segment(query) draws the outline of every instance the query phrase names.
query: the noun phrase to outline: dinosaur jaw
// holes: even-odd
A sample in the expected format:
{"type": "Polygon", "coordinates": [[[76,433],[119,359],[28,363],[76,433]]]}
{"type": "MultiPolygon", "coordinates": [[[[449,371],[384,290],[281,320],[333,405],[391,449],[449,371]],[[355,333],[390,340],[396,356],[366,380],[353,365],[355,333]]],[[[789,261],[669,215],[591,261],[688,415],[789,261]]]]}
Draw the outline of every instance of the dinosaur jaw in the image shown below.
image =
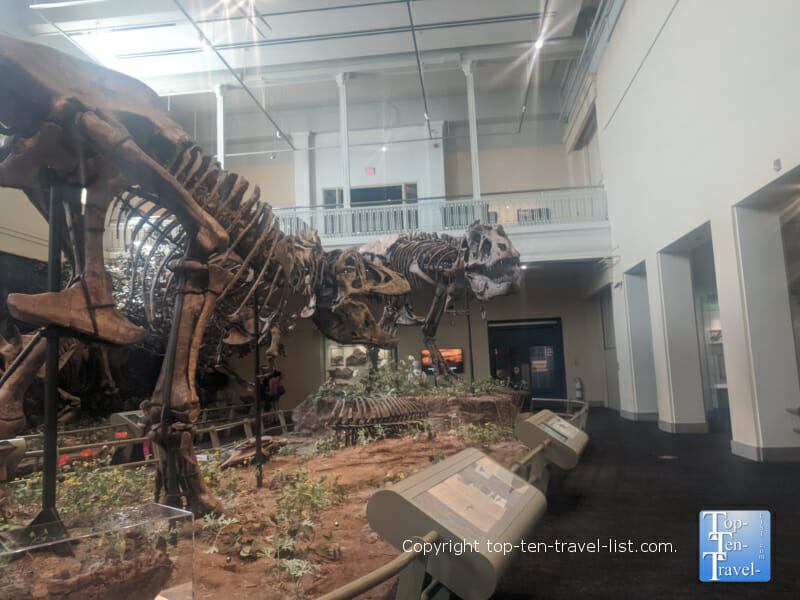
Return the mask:
{"type": "Polygon", "coordinates": [[[478,300],[484,301],[494,297],[516,293],[520,288],[521,276],[519,258],[511,257],[499,260],[489,265],[475,264],[465,269],[465,276],[470,288],[478,300]]]}

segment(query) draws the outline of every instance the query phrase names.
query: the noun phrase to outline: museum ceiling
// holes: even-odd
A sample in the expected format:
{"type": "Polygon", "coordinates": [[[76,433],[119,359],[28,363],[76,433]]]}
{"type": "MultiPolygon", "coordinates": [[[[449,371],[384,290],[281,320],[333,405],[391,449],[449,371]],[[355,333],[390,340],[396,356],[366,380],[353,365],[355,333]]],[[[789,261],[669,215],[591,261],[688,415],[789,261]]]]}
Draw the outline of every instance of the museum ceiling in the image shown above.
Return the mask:
{"type": "Polygon", "coordinates": [[[432,98],[465,95],[464,61],[473,63],[477,97],[501,97],[509,107],[508,121],[536,118],[538,93],[556,93],[581,52],[599,0],[507,0],[496,2],[480,0],[153,0],[12,0],[5,27],[13,32],[83,56],[141,79],[184,111],[213,112],[216,102],[211,92],[218,83],[240,88],[242,81],[254,94],[232,94],[225,110],[246,113],[260,112],[256,101],[269,111],[297,105],[335,105],[338,101],[337,74],[348,74],[348,101],[387,103],[401,98],[418,103],[418,124],[439,119],[432,98]]]}

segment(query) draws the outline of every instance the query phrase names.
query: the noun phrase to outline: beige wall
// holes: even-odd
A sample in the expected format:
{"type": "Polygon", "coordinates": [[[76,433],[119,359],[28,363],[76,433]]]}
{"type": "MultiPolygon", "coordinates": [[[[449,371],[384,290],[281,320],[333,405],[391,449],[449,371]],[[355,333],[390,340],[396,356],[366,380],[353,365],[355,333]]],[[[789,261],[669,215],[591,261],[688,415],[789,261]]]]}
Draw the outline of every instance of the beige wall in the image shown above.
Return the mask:
{"type": "MultiPolygon", "coordinates": [[[[473,302],[471,306],[471,317],[473,360],[476,380],[489,378],[490,370],[487,321],[517,320],[560,317],[562,321],[566,374],[568,395],[574,399],[574,377],[582,377],[584,384],[584,398],[594,402],[607,403],[607,389],[603,353],[602,330],[599,304],[594,300],[581,298],[576,288],[562,281],[542,281],[531,275],[524,278],[523,288],[518,294],[494,299],[486,303],[487,320],[481,319],[479,303],[473,302]]],[[[442,320],[437,337],[440,347],[460,347],[464,349],[464,378],[469,378],[469,348],[466,317],[445,315],[442,320]]],[[[404,358],[409,355],[418,356],[423,346],[422,334],[419,328],[401,328],[398,356],[404,358]]],[[[420,300],[413,306],[418,314],[424,314],[429,306],[420,300]]],[[[456,305],[457,310],[463,308],[463,302],[456,305]]]]}
{"type": "Polygon", "coordinates": [[[20,256],[46,261],[48,245],[48,227],[47,223],[22,192],[6,188],[0,188],[0,246],[0,251],[20,256]]]}
{"type": "Polygon", "coordinates": [[[250,182],[259,186],[261,191],[261,200],[268,202],[273,207],[295,206],[295,196],[294,167],[293,163],[278,163],[258,166],[232,166],[231,170],[243,176],[250,182]]]}
{"type": "MultiPolygon", "coordinates": [[[[584,384],[584,398],[592,402],[606,404],[608,400],[600,310],[598,299],[583,299],[576,286],[562,280],[541,280],[532,275],[524,278],[523,289],[516,295],[494,299],[486,303],[487,322],[480,317],[480,305],[475,301],[471,306],[472,343],[475,380],[490,377],[490,371],[487,321],[516,320],[560,317],[562,322],[568,397],[574,398],[574,377],[581,377],[584,384]]],[[[282,400],[282,408],[293,408],[307,395],[317,390],[323,379],[322,337],[308,320],[300,320],[297,331],[285,340],[287,356],[278,362],[278,368],[283,372],[287,394],[282,400]]],[[[440,347],[461,347],[464,351],[464,378],[469,379],[469,348],[466,317],[445,315],[442,319],[437,338],[440,347]]],[[[420,327],[404,327],[399,330],[398,358],[405,359],[410,355],[416,358],[424,347],[420,327]]],[[[429,306],[431,294],[415,296],[412,300],[416,313],[423,317],[429,306]]],[[[463,309],[463,301],[455,307],[463,309]]]]}
{"type": "MultiPolygon", "coordinates": [[[[545,146],[483,149],[479,151],[479,165],[481,177],[481,193],[487,193],[554,188],[588,185],[584,169],[571,169],[568,163],[564,146],[559,144],[545,146]]],[[[470,156],[469,152],[445,152],[446,195],[450,196],[457,195],[468,195],[472,194],[470,156]]]]}

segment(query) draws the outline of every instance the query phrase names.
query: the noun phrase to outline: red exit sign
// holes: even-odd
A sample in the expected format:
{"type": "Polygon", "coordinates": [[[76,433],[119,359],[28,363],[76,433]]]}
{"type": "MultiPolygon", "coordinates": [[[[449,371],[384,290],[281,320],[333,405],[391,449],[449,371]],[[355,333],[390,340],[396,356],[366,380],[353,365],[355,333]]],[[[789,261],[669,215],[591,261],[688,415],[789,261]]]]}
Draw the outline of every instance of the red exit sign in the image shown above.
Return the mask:
{"type": "Polygon", "coordinates": [[[366,175],[371,176],[371,175],[375,175],[376,170],[375,167],[366,167],[365,170],[366,175]]]}

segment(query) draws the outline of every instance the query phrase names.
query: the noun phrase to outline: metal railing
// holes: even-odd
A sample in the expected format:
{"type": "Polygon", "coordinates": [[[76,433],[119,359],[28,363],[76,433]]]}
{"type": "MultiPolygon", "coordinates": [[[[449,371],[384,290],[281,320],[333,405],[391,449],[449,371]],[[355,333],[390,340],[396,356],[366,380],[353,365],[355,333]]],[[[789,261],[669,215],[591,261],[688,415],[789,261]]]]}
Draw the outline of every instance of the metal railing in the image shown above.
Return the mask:
{"type": "Polygon", "coordinates": [[[456,198],[438,197],[420,198],[414,202],[406,202],[345,208],[297,207],[278,208],[274,210],[282,232],[293,233],[298,230],[317,230],[321,238],[333,239],[365,235],[371,236],[417,230],[433,232],[462,231],[475,221],[508,227],[550,225],[608,220],[605,192],[603,186],[595,186],[487,194],[478,199],[460,197],[456,198]]]}

